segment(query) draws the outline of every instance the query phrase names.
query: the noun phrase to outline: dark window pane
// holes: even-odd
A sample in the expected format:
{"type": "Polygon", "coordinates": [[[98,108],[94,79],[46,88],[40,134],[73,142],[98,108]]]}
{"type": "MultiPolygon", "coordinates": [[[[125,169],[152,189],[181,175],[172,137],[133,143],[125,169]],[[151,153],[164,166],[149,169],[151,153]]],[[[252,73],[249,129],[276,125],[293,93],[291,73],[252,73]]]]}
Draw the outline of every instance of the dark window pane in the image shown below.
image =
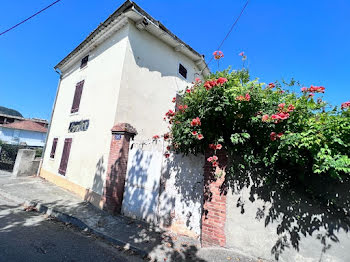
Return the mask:
{"type": "Polygon", "coordinates": [[[187,78],[187,70],[181,63],[179,66],[179,71],[180,75],[182,75],[186,80],[187,78]]]}
{"type": "Polygon", "coordinates": [[[81,60],[81,64],[80,68],[84,68],[88,63],[89,57],[89,55],[88,55],[81,60]]]}
{"type": "Polygon", "coordinates": [[[58,138],[54,138],[51,151],[50,156],[50,158],[54,158],[55,156],[56,149],[58,141],[58,138]]]}

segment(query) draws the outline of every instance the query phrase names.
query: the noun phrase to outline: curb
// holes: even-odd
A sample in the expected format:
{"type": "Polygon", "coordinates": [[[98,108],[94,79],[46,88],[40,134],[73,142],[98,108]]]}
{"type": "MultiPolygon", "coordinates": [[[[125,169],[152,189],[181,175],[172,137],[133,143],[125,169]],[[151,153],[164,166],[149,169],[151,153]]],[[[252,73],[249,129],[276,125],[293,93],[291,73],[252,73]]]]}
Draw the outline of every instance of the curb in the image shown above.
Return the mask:
{"type": "Polygon", "coordinates": [[[81,220],[79,218],[71,216],[65,213],[59,211],[54,208],[49,207],[39,202],[31,201],[14,196],[0,189],[0,195],[20,205],[24,205],[26,207],[31,207],[35,208],[38,212],[53,217],[62,222],[71,224],[77,227],[82,230],[88,231],[101,238],[111,243],[122,247],[127,250],[131,250],[139,255],[144,258],[149,256],[149,252],[132,245],[126,242],[109,236],[89,226],[81,220]]]}

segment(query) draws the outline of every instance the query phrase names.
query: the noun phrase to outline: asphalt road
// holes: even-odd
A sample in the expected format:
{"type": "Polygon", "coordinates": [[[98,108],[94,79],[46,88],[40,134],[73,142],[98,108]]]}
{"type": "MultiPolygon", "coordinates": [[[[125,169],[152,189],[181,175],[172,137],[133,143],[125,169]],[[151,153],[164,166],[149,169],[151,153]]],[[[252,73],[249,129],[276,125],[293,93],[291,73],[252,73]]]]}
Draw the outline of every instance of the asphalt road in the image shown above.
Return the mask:
{"type": "Polygon", "coordinates": [[[96,237],[87,233],[83,232],[76,228],[51,219],[32,211],[26,211],[0,196],[0,262],[39,262],[43,261],[48,262],[52,261],[63,262],[75,262],[82,261],[86,262],[91,261],[96,262],[100,261],[129,262],[138,262],[143,260],[127,251],[111,245],[96,237]]]}

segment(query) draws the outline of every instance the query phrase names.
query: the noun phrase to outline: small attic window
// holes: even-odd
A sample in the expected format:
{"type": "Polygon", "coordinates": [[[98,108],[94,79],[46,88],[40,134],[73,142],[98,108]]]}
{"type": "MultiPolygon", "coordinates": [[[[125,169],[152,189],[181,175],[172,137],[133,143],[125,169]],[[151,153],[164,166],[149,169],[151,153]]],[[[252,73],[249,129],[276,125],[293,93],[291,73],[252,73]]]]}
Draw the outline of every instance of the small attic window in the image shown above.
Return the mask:
{"type": "Polygon", "coordinates": [[[81,61],[81,63],[80,68],[84,68],[88,63],[89,57],[89,55],[85,56],[81,61]]]}
{"type": "Polygon", "coordinates": [[[179,74],[185,78],[186,80],[187,78],[187,69],[181,64],[179,64],[179,74]]]}

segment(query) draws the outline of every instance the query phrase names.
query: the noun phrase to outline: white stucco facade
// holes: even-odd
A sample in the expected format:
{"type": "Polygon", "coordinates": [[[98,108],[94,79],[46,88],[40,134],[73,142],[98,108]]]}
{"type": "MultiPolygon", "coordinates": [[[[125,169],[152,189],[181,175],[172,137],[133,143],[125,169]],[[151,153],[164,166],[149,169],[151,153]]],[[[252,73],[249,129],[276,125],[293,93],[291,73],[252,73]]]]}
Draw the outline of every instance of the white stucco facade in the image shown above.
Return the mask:
{"type": "MultiPolygon", "coordinates": [[[[41,171],[59,179],[61,184],[68,181],[86,190],[102,195],[106,177],[111,137],[111,128],[117,123],[128,123],[135,127],[138,133],[135,139],[140,140],[150,139],[155,134],[162,134],[168,129],[162,118],[168,109],[174,109],[174,105],[171,101],[178,91],[182,90],[193,82],[196,77],[202,77],[203,73],[198,61],[203,62],[203,58],[196,55],[186,47],[176,48],[167,40],[157,37],[155,24],[150,30],[141,30],[137,26],[138,12],[129,10],[111,21],[106,20],[106,26],[99,31],[96,36],[74,51],[56,67],[61,70],[61,75],[41,171]],[[71,138],[72,142],[65,176],[60,175],[58,171],[66,138],[71,138]],[[71,110],[76,84],[83,80],[84,84],[78,112],[71,114],[71,110]],[[70,123],[89,120],[89,126],[86,131],[72,132],[68,131],[70,123]],[[179,73],[179,62],[187,69],[187,78],[182,77],[179,73]],[[81,59],[89,54],[89,60],[86,67],[80,69],[81,59]],[[58,139],[56,150],[54,157],[50,156],[53,140],[58,139]]],[[[172,39],[175,45],[177,40],[172,39]]]]}

